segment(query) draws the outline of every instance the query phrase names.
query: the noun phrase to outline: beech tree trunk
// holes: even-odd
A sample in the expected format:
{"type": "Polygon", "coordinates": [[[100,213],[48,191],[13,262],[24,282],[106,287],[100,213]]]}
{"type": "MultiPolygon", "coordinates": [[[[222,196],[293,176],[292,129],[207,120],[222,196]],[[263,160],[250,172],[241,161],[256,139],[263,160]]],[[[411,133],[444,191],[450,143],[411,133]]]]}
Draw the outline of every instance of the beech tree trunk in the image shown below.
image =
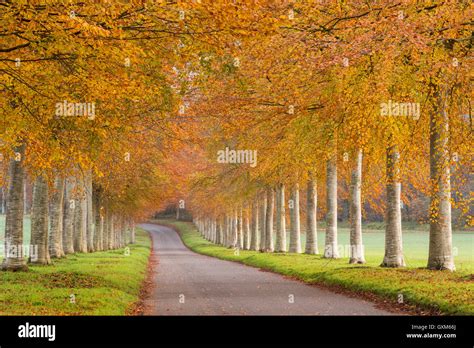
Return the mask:
{"type": "Polygon", "coordinates": [[[132,220],[131,231],[131,237],[130,242],[131,244],[135,244],[136,239],[136,235],[135,224],[132,220]]]}
{"type": "Polygon", "coordinates": [[[227,218],[227,214],[223,214],[225,215],[222,217],[222,237],[222,244],[223,246],[227,246],[227,235],[228,225],[227,218]]]}
{"type": "Polygon", "coordinates": [[[260,194],[260,211],[259,215],[260,219],[259,225],[260,229],[260,235],[259,249],[260,251],[264,251],[266,243],[266,234],[265,236],[266,228],[266,216],[267,202],[267,198],[265,193],[260,194]]]}
{"type": "Polygon", "coordinates": [[[5,257],[2,264],[2,270],[11,271],[24,271],[28,270],[23,253],[23,238],[24,184],[25,173],[22,164],[25,151],[25,144],[15,148],[14,152],[20,157],[12,158],[9,163],[9,178],[7,200],[7,205],[5,223],[5,257]]]}
{"type": "Polygon", "coordinates": [[[243,216],[242,207],[240,206],[236,211],[237,231],[237,245],[239,249],[243,249],[243,216]]]}
{"type": "Polygon", "coordinates": [[[251,237],[250,218],[249,217],[249,208],[247,203],[244,213],[244,248],[245,250],[249,250],[250,249],[251,237]]]}
{"type": "Polygon", "coordinates": [[[314,178],[310,176],[307,182],[307,220],[306,241],[305,254],[318,254],[319,252],[318,248],[317,227],[317,189],[316,182],[314,178]]]}
{"type": "Polygon", "coordinates": [[[85,195],[84,188],[84,180],[80,175],[76,179],[76,186],[80,191],[76,193],[77,195],[75,200],[74,219],[74,248],[75,252],[87,252],[87,201],[85,195]]]}
{"type": "Polygon", "coordinates": [[[273,237],[273,227],[274,205],[274,188],[268,188],[266,194],[267,192],[267,205],[266,212],[265,235],[265,252],[274,252],[273,237]]]}
{"type": "Polygon", "coordinates": [[[104,223],[101,210],[101,191],[96,188],[93,191],[93,206],[94,222],[95,228],[93,240],[94,248],[95,251],[102,251],[103,249],[102,243],[104,223]]]}
{"type": "Polygon", "coordinates": [[[94,245],[95,220],[93,209],[93,190],[92,175],[92,171],[88,170],[86,174],[85,179],[86,207],[87,217],[86,215],[87,237],[87,248],[88,252],[94,252],[94,245]]]}
{"type": "Polygon", "coordinates": [[[387,171],[387,185],[386,183],[387,197],[386,230],[385,235],[385,255],[381,267],[401,267],[405,266],[402,248],[401,208],[400,203],[401,185],[399,181],[399,153],[396,146],[391,146],[387,148],[387,161],[386,165],[387,171]]]}
{"type": "Polygon", "coordinates": [[[449,144],[449,118],[446,109],[446,103],[448,96],[448,91],[437,90],[435,94],[436,101],[435,111],[430,114],[430,176],[432,185],[432,189],[430,201],[430,231],[428,268],[430,269],[455,271],[455,267],[452,249],[451,203],[450,167],[449,144]]]}
{"type": "Polygon", "coordinates": [[[327,212],[326,221],[327,225],[326,229],[324,258],[339,258],[337,227],[337,171],[336,156],[332,156],[334,157],[327,161],[327,179],[326,183],[327,187],[327,212]]]}
{"type": "Polygon", "coordinates": [[[32,247],[36,249],[36,253],[35,257],[30,254],[29,262],[36,264],[50,264],[51,262],[49,254],[48,239],[49,222],[48,219],[49,215],[48,202],[48,184],[45,177],[43,175],[39,175],[34,182],[31,215],[31,239],[30,243],[32,247]]]}
{"type": "Polygon", "coordinates": [[[111,250],[115,249],[115,243],[116,225],[116,221],[115,216],[111,211],[109,214],[109,222],[108,241],[108,249],[111,250]]]}
{"type": "Polygon", "coordinates": [[[285,185],[281,184],[277,186],[276,195],[276,252],[287,252],[286,226],[285,205],[286,204],[285,199],[285,185]]]}
{"type": "Polygon", "coordinates": [[[349,263],[354,264],[361,264],[365,263],[364,247],[362,240],[362,234],[361,191],[362,169],[362,151],[358,150],[356,157],[356,162],[351,174],[350,199],[350,258],[349,263]]]}
{"type": "Polygon", "coordinates": [[[232,221],[232,225],[231,234],[232,232],[231,240],[232,244],[230,245],[234,248],[240,247],[240,244],[238,244],[238,216],[237,211],[235,208],[232,213],[232,218],[231,216],[232,221]]]}
{"type": "Polygon", "coordinates": [[[112,213],[108,205],[105,210],[105,216],[104,221],[105,225],[104,230],[104,250],[110,250],[112,247],[112,228],[113,230],[112,223],[112,213]]]}
{"type": "Polygon", "coordinates": [[[258,195],[254,200],[252,206],[252,235],[251,240],[250,249],[255,251],[259,250],[260,246],[259,235],[259,214],[258,195]]]}
{"type": "Polygon", "coordinates": [[[57,175],[55,178],[54,189],[51,195],[50,227],[51,226],[49,245],[50,247],[50,257],[55,258],[62,258],[65,254],[63,248],[63,213],[64,201],[65,181],[63,177],[57,175]]]}
{"type": "Polygon", "coordinates": [[[299,195],[299,184],[297,184],[292,187],[289,204],[290,212],[290,243],[289,252],[294,253],[302,253],[301,246],[300,218],[299,195]]]}
{"type": "Polygon", "coordinates": [[[71,177],[66,179],[64,197],[64,207],[63,230],[63,249],[66,254],[74,253],[74,235],[75,213],[76,200],[74,199],[72,194],[75,186],[75,178],[71,177]]]}

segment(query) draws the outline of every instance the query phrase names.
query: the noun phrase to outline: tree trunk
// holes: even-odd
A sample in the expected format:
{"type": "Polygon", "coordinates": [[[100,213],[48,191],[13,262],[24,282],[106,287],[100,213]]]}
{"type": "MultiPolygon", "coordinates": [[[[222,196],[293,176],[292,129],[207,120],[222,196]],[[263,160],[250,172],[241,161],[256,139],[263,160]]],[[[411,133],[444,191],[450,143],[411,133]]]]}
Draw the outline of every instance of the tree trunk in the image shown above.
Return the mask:
{"type": "Polygon", "coordinates": [[[124,239],[125,241],[124,234],[125,236],[125,231],[124,220],[123,216],[118,216],[118,220],[117,223],[118,227],[117,242],[117,248],[121,248],[125,246],[124,239]]]}
{"type": "Polygon", "coordinates": [[[289,206],[290,210],[290,243],[289,252],[294,253],[301,253],[301,245],[300,218],[299,195],[299,184],[295,184],[291,190],[289,206]]]}
{"type": "Polygon", "coordinates": [[[75,252],[87,252],[87,201],[85,193],[85,189],[84,180],[80,175],[77,181],[77,187],[79,187],[80,191],[76,200],[75,208],[75,212],[74,237],[75,242],[74,247],[75,252]]]}
{"type": "Polygon", "coordinates": [[[87,190],[85,180],[85,178],[81,178],[81,182],[83,191],[80,201],[81,209],[81,227],[80,236],[81,236],[79,252],[88,253],[87,245],[88,247],[88,209],[87,194],[87,190]]]}
{"type": "Polygon", "coordinates": [[[350,199],[350,258],[349,263],[354,264],[364,264],[365,262],[364,248],[362,240],[362,231],[361,198],[361,191],[362,169],[362,150],[357,150],[355,167],[352,171],[351,176],[350,199]]]}
{"type": "Polygon", "coordinates": [[[237,210],[237,244],[239,249],[243,249],[243,215],[242,206],[240,206],[237,210]]]}
{"type": "Polygon", "coordinates": [[[259,250],[259,212],[258,199],[258,195],[254,200],[252,206],[252,233],[251,240],[250,249],[255,251],[259,250]]]}
{"type": "Polygon", "coordinates": [[[100,189],[95,188],[93,191],[93,203],[94,223],[95,227],[94,232],[93,242],[95,251],[103,251],[101,240],[102,242],[104,224],[101,209],[101,193],[100,189]]]}
{"type": "Polygon", "coordinates": [[[220,245],[224,245],[225,233],[225,222],[223,217],[221,216],[220,215],[218,222],[219,225],[218,226],[219,231],[218,236],[218,244],[220,245]]]}
{"type": "Polygon", "coordinates": [[[36,264],[50,264],[51,262],[49,254],[48,239],[48,232],[49,228],[48,219],[49,215],[48,202],[48,184],[44,175],[40,175],[35,180],[33,190],[31,218],[31,246],[36,249],[36,257],[30,254],[29,262],[36,264]]]}
{"type": "Polygon", "coordinates": [[[63,213],[64,201],[65,181],[63,177],[57,175],[55,178],[54,189],[51,195],[51,200],[50,223],[51,228],[50,235],[50,257],[55,258],[60,258],[64,256],[63,245],[63,213]]]}
{"type": "Polygon", "coordinates": [[[136,240],[136,235],[135,224],[133,220],[131,223],[131,237],[130,242],[131,244],[135,244],[136,240]]]}
{"type": "Polygon", "coordinates": [[[273,228],[274,206],[274,188],[267,188],[267,203],[266,212],[265,235],[265,252],[274,252],[273,235],[273,228]]]}
{"type": "Polygon", "coordinates": [[[249,250],[250,249],[251,235],[250,223],[249,212],[249,207],[247,203],[245,208],[244,215],[244,227],[243,225],[244,231],[244,248],[245,250],[249,250]]]}
{"type": "Polygon", "coordinates": [[[104,225],[103,244],[104,250],[110,250],[111,248],[111,243],[112,219],[112,215],[108,206],[107,206],[105,210],[104,217],[104,225]]]}
{"type": "Polygon", "coordinates": [[[24,271],[28,270],[23,253],[23,237],[24,187],[24,181],[25,173],[22,164],[25,151],[25,144],[15,148],[15,152],[21,158],[11,158],[9,165],[9,179],[6,216],[5,221],[5,257],[2,264],[2,269],[9,271],[24,271]]]}
{"type": "Polygon", "coordinates": [[[6,193],[5,195],[6,190],[5,187],[2,186],[0,189],[1,193],[0,195],[1,199],[0,204],[0,214],[2,214],[2,215],[6,213],[6,193]]]}
{"type": "Polygon", "coordinates": [[[86,210],[87,214],[86,216],[87,236],[86,234],[87,242],[87,248],[88,252],[94,252],[94,246],[95,222],[95,218],[93,210],[93,190],[92,175],[92,171],[88,170],[86,174],[85,179],[86,206],[86,210]]]}
{"type": "Polygon", "coordinates": [[[71,177],[66,179],[65,187],[64,200],[64,207],[63,230],[63,249],[66,254],[74,253],[74,233],[75,215],[75,211],[76,201],[73,197],[72,193],[74,189],[75,183],[75,178],[71,177]]]}
{"type": "Polygon", "coordinates": [[[259,224],[260,230],[259,238],[260,236],[259,249],[260,251],[264,251],[266,243],[265,241],[266,237],[265,233],[266,231],[266,219],[267,199],[266,195],[264,192],[260,194],[260,198],[259,202],[260,206],[260,220],[259,224]]]}
{"type": "Polygon", "coordinates": [[[115,227],[116,221],[115,216],[111,211],[109,216],[110,220],[109,226],[108,241],[108,249],[110,250],[114,250],[115,248],[115,243],[116,225],[115,227]]]}
{"type": "Polygon", "coordinates": [[[435,110],[430,114],[430,175],[432,186],[432,190],[430,202],[430,233],[428,267],[430,269],[455,271],[455,267],[452,250],[451,204],[450,165],[450,160],[448,143],[449,139],[449,120],[446,108],[447,93],[440,90],[435,92],[436,102],[435,110]]]}
{"type": "Polygon", "coordinates": [[[319,252],[318,248],[317,231],[317,188],[315,179],[312,177],[310,177],[307,182],[307,220],[306,241],[305,254],[318,254],[319,252]]]}
{"type": "Polygon", "coordinates": [[[232,247],[235,248],[239,248],[240,250],[239,232],[238,219],[238,210],[236,209],[233,210],[232,221],[232,247]]]}
{"type": "Polygon", "coordinates": [[[386,166],[387,170],[387,185],[386,183],[387,197],[386,230],[385,235],[385,255],[381,267],[401,267],[405,266],[402,249],[401,209],[400,202],[401,185],[399,181],[399,154],[396,146],[391,146],[387,148],[387,162],[386,166]]]}
{"type": "Polygon", "coordinates": [[[327,215],[326,219],[327,225],[326,229],[324,258],[339,258],[337,229],[337,171],[336,156],[332,156],[334,157],[327,161],[327,215]]]}
{"type": "Polygon", "coordinates": [[[276,195],[276,252],[287,252],[286,228],[285,195],[285,185],[281,184],[277,186],[276,195]]]}
{"type": "Polygon", "coordinates": [[[211,221],[212,225],[212,241],[215,245],[217,242],[217,226],[216,219],[213,217],[211,221]]]}
{"type": "Polygon", "coordinates": [[[221,237],[222,243],[223,246],[227,246],[227,230],[228,226],[227,221],[227,214],[224,213],[223,217],[222,218],[222,233],[221,237]]]}

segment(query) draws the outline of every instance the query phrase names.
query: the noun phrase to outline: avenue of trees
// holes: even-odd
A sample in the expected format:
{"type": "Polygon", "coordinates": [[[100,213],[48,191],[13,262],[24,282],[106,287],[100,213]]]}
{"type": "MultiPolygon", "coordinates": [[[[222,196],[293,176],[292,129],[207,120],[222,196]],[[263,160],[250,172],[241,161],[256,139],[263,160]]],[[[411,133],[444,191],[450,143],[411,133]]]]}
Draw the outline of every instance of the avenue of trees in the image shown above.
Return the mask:
{"type": "Polygon", "coordinates": [[[420,194],[430,199],[425,216],[430,225],[429,269],[455,270],[451,240],[452,210],[456,208],[465,224],[471,227],[469,177],[472,135],[472,2],[461,0],[432,1],[243,1],[134,1],[78,2],[4,1],[0,6],[2,113],[0,120],[0,183],[5,209],[5,256],[1,267],[6,270],[25,270],[28,260],[22,256],[25,177],[32,181],[31,244],[38,247],[38,257],[28,261],[47,265],[53,258],[76,252],[89,252],[119,248],[134,240],[134,223],[172,202],[191,212],[200,231],[211,241],[227,246],[269,252],[320,253],[327,258],[338,258],[337,222],[342,198],[349,203],[351,263],[365,263],[361,221],[368,208],[385,216],[386,230],[384,267],[403,267],[401,208],[420,194]],[[326,220],[325,250],[317,250],[317,225],[321,218],[326,220]],[[231,155],[224,164],[217,154],[228,149],[239,152],[239,161],[231,155]],[[306,247],[302,251],[301,226],[306,226],[306,247]],[[285,230],[291,231],[288,251],[285,230]]]}
{"type": "Polygon", "coordinates": [[[385,216],[385,255],[381,262],[384,267],[405,267],[402,243],[402,208],[418,196],[425,195],[430,200],[423,215],[430,226],[428,269],[454,270],[452,239],[452,209],[456,209],[467,226],[471,226],[469,169],[472,153],[472,100],[472,5],[462,1],[436,2],[353,2],[292,3],[281,27],[263,36],[249,34],[230,47],[226,67],[211,51],[196,69],[206,81],[194,94],[196,101],[190,113],[213,116],[194,127],[194,134],[207,163],[191,180],[192,191],[187,200],[200,232],[212,242],[235,248],[275,252],[321,254],[326,258],[340,258],[337,228],[341,200],[348,203],[350,234],[350,263],[365,263],[361,223],[364,209],[377,210],[385,216]],[[324,212],[318,218],[326,221],[324,250],[317,250],[317,210],[324,212]],[[216,152],[228,147],[237,151],[228,164],[216,163],[216,152]],[[306,225],[306,248],[301,250],[302,223],[306,225]],[[248,160],[249,151],[257,152],[257,164],[248,160]],[[288,229],[290,241],[287,249],[286,233],[288,229]],[[302,209],[306,219],[301,221],[302,209]]]}

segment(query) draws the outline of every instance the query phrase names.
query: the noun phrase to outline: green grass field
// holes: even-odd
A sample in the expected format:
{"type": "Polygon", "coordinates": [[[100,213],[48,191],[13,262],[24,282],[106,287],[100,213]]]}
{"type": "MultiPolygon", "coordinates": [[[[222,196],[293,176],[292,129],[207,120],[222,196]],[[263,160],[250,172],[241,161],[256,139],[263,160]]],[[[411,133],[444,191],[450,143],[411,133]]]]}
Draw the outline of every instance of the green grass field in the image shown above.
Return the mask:
{"type": "MultiPolygon", "coordinates": [[[[341,286],[348,290],[377,295],[381,298],[397,302],[401,293],[405,303],[421,309],[447,314],[474,315],[474,279],[472,275],[473,265],[472,259],[473,235],[471,231],[465,235],[455,234],[453,244],[460,249],[456,259],[458,271],[452,273],[448,272],[432,271],[421,268],[426,266],[427,244],[427,232],[405,232],[404,237],[404,244],[408,267],[401,269],[390,269],[378,267],[383,257],[384,234],[379,231],[366,231],[363,236],[366,247],[367,265],[349,265],[347,257],[336,260],[323,259],[318,255],[264,253],[240,250],[237,255],[234,250],[215,245],[202,238],[191,223],[168,220],[156,220],[161,223],[174,226],[178,229],[185,244],[193,251],[227,260],[235,261],[290,276],[309,283],[320,283],[328,285],[341,286]]],[[[341,244],[348,242],[348,231],[341,228],[339,240],[341,244]]],[[[319,234],[320,245],[322,249],[323,234],[319,234]]]]}
{"type": "Polygon", "coordinates": [[[30,266],[29,272],[0,272],[0,315],[124,315],[133,309],[134,304],[138,301],[141,287],[145,278],[151,247],[149,235],[138,228],[137,233],[136,244],[128,246],[130,252],[128,256],[124,248],[116,250],[86,254],[72,254],[63,259],[55,260],[52,266],[30,266]]]}
{"type": "MultiPolygon", "coordinates": [[[[428,255],[429,232],[420,230],[403,230],[403,246],[405,261],[408,267],[426,267],[428,255]]],[[[474,271],[474,233],[466,231],[455,231],[453,234],[453,249],[456,266],[458,271],[474,271]]],[[[371,264],[380,264],[383,258],[385,238],[385,230],[376,229],[364,229],[363,236],[363,240],[367,261],[371,264]]],[[[338,241],[341,246],[341,256],[349,257],[349,232],[349,228],[338,228],[338,241]]],[[[323,229],[318,230],[318,244],[320,251],[324,250],[324,242],[325,234],[323,229]]],[[[302,236],[302,245],[304,251],[305,239],[305,233],[302,236]]],[[[289,242],[289,234],[287,239],[289,242]]]]}

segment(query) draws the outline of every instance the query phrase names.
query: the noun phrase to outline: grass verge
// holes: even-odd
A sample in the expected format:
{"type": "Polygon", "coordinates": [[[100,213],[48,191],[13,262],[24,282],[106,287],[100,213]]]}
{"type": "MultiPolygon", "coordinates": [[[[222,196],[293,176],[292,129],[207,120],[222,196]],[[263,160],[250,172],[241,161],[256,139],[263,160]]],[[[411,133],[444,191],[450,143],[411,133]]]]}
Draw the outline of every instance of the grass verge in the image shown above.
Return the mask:
{"type": "Polygon", "coordinates": [[[62,259],[53,259],[53,265],[45,266],[30,266],[29,272],[0,272],[0,315],[123,315],[131,313],[138,302],[142,285],[145,278],[151,249],[151,243],[149,235],[141,229],[137,229],[136,243],[128,246],[130,252],[128,257],[125,248],[110,251],[98,252],[87,254],[72,254],[62,259]],[[75,304],[71,299],[75,298],[75,304]]]}
{"type": "Polygon", "coordinates": [[[240,262],[244,264],[285,275],[309,283],[327,285],[357,293],[366,294],[396,304],[403,297],[403,303],[415,309],[435,313],[451,315],[474,315],[474,276],[469,272],[448,272],[432,271],[421,268],[390,269],[378,267],[380,261],[374,258],[368,259],[366,265],[350,265],[346,258],[335,260],[322,259],[320,255],[313,255],[282,253],[266,253],[239,250],[238,256],[234,250],[213,244],[201,237],[192,223],[169,220],[157,220],[153,222],[171,226],[178,230],[185,245],[195,252],[227,260],[240,262]]]}

